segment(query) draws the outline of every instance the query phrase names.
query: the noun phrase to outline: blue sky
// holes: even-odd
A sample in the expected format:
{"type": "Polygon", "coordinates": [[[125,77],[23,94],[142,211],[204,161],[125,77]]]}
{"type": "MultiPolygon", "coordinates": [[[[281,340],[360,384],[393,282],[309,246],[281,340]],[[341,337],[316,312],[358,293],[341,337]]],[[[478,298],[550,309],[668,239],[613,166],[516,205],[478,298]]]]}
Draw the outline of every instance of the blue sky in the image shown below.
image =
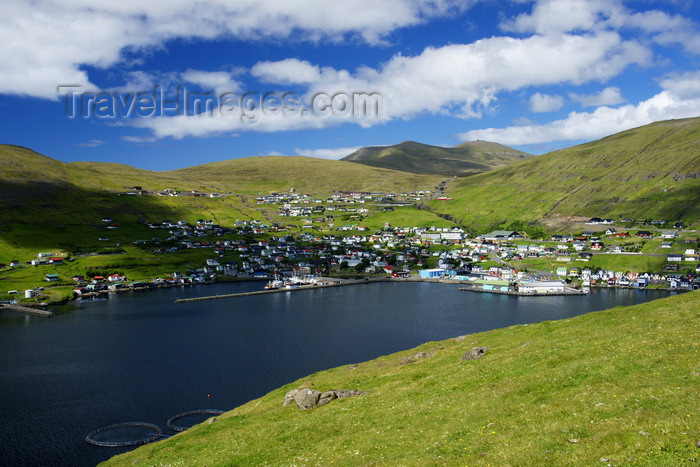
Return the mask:
{"type": "Polygon", "coordinates": [[[332,2],[325,0],[166,0],[103,2],[84,0],[0,0],[6,19],[0,27],[0,143],[22,145],[64,162],[83,160],[121,163],[152,170],[166,170],[241,157],[274,155],[305,156],[337,159],[363,146],[393,144],[407,140],[450,146],[477,139],[497,142],[538,154],[569,146],[656,121],[700,115],[700,12],[695,0],[351,0],[332,2]],[[192,105],[205,96],[210,110],[174,108],[178,96],[192,105]]]}

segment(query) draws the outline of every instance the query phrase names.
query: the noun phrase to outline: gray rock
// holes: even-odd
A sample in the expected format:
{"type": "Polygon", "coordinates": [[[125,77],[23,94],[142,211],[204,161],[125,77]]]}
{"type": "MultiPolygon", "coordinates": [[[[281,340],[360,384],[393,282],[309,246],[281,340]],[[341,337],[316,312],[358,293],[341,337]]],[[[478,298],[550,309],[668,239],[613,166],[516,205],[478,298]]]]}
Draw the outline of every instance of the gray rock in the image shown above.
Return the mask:
{"type": "Polygon", "coordinates": [[[348,397],[365,395],[366,392],[354,390],[333,390],[322,392],[306,388],[297,388],[286,393],[284,400],[283,406],[287,406],[293,402],[297,403],[298,409],[307,410],[330,403],[333,399],[348,397]]]}
{"type": "Polygon", "coordinates": [[[337,398],[337,396],[336,391],[327,391],[321,393],[318,399],[317,405],[320,406],[328,404],[328,403],[337,398]]]}
{"type": "Polygon", "coordinates": [[[340,389],[342,390],[336,390],[335,392],[337,397],[340,398],[350,397],[357,396],[362,396],[367,394],[368,393],[364,391],[352,390],[340,389]]]}
{"type": "Polygon", "coordinates": [[[283,406],[287,406],[295,400],[294,398],[295,396],[301,389],[300,390],[299,388],[288,391],[285,396],[283,406]]]}
{"type": "Polygon", "coordinates": [[[300,409],[305,410],[311,409],[315,408],[318,404],[320,397],[322,393],[318,391],[310,389],[303,389],[295,394],[294,399],[300,409]]]}
{"type": "Polygon", "coordinates": [[[461,359],[463,361],[475,360],[480,358],[488,351],[488,347],[474,347],[463,355],[461,359]]]}

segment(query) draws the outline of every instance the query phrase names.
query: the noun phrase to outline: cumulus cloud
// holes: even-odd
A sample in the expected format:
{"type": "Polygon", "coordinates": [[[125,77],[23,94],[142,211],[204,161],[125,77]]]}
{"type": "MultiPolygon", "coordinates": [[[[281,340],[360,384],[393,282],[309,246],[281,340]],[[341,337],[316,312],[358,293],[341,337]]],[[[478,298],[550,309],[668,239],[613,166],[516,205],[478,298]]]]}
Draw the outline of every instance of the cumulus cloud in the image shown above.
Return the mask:
{"type": "Polygon", "coordinates": [[[595,94],[584,94],[570,93],[569,97],[573,100],[580,103],[583,107],[594,107],[608,105],[616,105],[624,102],[625,100],[622,96],[619,87],[608,87],[595,94]]]}
{"type": "Polygon", "coordinates": [[[603,105],[592,112],[571,112],[567,118],[542,125],[534,124],[501,128],[492,128],[473,130],[457,135],[462,141],[486,140],[508,145],[524,145],[560,141],[594,140],[615,133],[661,120],[696,117],[700,108],[700,96],[693,99],[683,99],[666,89],[651,98],[636,105],[627,105],[615,108],[603,105]]]}
{"type": "MultiPolygon", "coordinates": [[[[696,98],[700,97],[700,70],[697,71],[681,73],[674,73],[667,76],[661,80],[660,85],[665,89],[670,91],[681,98],[696,98]]],[[[700,110],[697,111],[700,115],[700,110]]]]}
{"type": "Polygon", "coordinates": [[[522,33],[557,34],[576,32],[596,32],[613,29],[618,30],[637,30],[649,35],[657,44],[667,45],[680,44],[690,53],[700,54],[700,33],[696,24],[690,20],[679,15],[672,15],[664,11],[652,10],[633,12],[626,8],[621,0],[537,0],[531,12],[523,13],[512,19],[505,19],[501,24],[501,28],[506,31],[522,33]]]}
{"type": "Polygon", "coordinates": [[[242,91],[244,87],[242,83],[233,78],[233,73],[222,71],[206,71],[189,69],[180,74],[180,78],[184,81],[200,87],[207,92],[214,91],[218,96],[226,93],[238,93],[242,91]]]}
{"type": "Polygon", "coordinates": [[[537,113],[551,112],[556,111],[562,108],[565,102],[564,97],[557,95],[549,95],[540,93],[534,93],[531,97],[529,102],[531,111],[537,113]]]}
{"type": "Polygon", "coordinates": [[[326,118],[311,114],[304,116],[298,114],[294,116],[287,116],[283,114],[266,114],[260,109],[237,111],[229,115],[223,114],[217,110],[211,114],[205,113],[194,116],[178,115],[153,118],[135,119],[119,122],[120,125],[149,130],[153,136],[159,139],[165,138],[180,139],[187,137],[234,136],[242,132],[269,132],[290,131],[304,129],[318,129],[342,123],[343,121],[331,115],[326,118]]]}
{"type": "Polygon", "coordinates": [[[242,0],[234,2],[226,0],[204,0],[194,3],[187,0],[121,0],[117,2],[97,2],[86,0],[3,0],[4,20],[0,25],[0,43],[4,52],[0,55],[0,93],[56,99],[56,87],[61,84],[79,85],[87,89],[95,88],[83,66],[106,68],[126,61],[125,52],[163,47],[167,41],[176,38],[209,40],[224,37],[232,37],[244,40],[287,39],[300,40],[359,40],[372,44],[382,43],[395,29],[421,23],[431,18],[449,15],[467,8],[472,0],[348,0],[330,3],[324,0],[242,0]]]}
{"type": "MultiPolygon", "coordinates": [[[[134,126],[151,129],[156,137],[206,136],[210,134],[225,134],[230,131],[277,131],[334,126],[346,122],[370,126],[396,119],[410,118],[423,113],[448,114],[463,118],[479,117],[498,97],[501,92],[523,89],[531,86],[567,83],[577,84],[608,79],[618,74],[631,64],[646,64],[650,59],[650,51],[637,42],[624,40],[615,32],[602,32],[595,35],[534,36],[526,38],[493,37],[470,44],[455,44],[437,48],[429,47],[416,56],[397,55],[377,68],[362,67],[352,71],[320,66],[298,59],[259,62],[250,69],[252,75],[265,82],[281,85],[298,85],[304,88],[301,99],[308,107],[319,94],[331,96],[342,94],[348,96],[364,93],[380,96],[380,113],[369,118],[359,114],[269,116],[259,112],[256,120],[214,116],[187,122],[187,117],[182,116],[135,121],[134,126]]],[[[534,104],[542,111],[546,108],[553,110],[563,103],[563,97],[539,97],[534,104]]]]}
{"type": "Polygon", "coordinates": [[[564,33],[574,31],[590,31],[598,28],[601,22],[605,20],[605,15],[610,15],[622,9],[618,0],[539,0],[535,5],[531,13],[522,13],[515,18],[503,21],[501,27],[506,31],[549,34],[554,33],[564,33]]]}
{"type": "Polygon", "coordinates": [[[325,149],[295,149],[295,153],[300,156],[327,159],[338,160],[360,149],[359,145],[353,147],[349,147],[325,149]]]}
{"type": "Polygon", "coordinates": [[[279,61],[272,62],[272,61],[259,62],[251,68],[251,74],[259,79],[263,82],[271,82],[281,84],[308,84],[316,82],[321,78],[321,72],[319,67],[314,65],[307,61],[289,58],[279,61]]]}

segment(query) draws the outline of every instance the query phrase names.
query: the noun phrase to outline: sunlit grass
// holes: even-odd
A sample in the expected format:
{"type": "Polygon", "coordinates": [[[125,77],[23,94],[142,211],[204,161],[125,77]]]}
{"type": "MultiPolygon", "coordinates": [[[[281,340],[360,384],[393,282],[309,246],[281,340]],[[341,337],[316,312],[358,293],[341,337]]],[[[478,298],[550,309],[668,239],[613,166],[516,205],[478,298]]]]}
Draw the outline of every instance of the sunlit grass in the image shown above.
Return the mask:
{"type": "Polygon", "coordinates": [[[697,456],[698,423],[697,412],[700,291],[629,307],[619,307],[566,320],[507,328],[429,344],[371,361],[312,374],[220,416],[217,423],[200,425],[182,434],[114,458],[107,465],[559,465],[681,465],[697,456]],[[303,385],[321,390],[344,388],[368,391],[366,396],[337,400],[311,411],[300,411],[294,406],[281,407],[286,391],[303,385]],[[488,352],[480,360],[461,362],[461,355],[474,346],[488,346],[488,352]],[[422,351],[433,356],[402,365],[406,358],[422,351]]]}

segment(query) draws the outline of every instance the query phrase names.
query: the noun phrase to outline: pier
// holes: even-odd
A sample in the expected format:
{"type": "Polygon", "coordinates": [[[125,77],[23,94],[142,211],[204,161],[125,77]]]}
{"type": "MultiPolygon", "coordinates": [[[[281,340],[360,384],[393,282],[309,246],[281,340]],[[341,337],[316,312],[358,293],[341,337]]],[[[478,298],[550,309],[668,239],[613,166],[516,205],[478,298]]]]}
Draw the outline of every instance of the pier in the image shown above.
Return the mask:
{"type": "Polygon", "coordinates": [[[523,292],[512,290],[505,291],[501,290],[487,290],[476,287],[460,287],[459,290],[464,291],[504,295],[517,296],[541,296],[539,297],[554,296],[579,295],[586,295],[588,291],[580,289],[567,288],[561,291],[549,292],[523,292]]]}
{"type": "Polygon", "coordinates": [[[340,282],[331,284],[315,284],[301,285],[291,288],[282,287],[277,289],[271,289],[247,292],[228,294],[220,294],[212,296],[194,297],[175,300],[175,303],[184,303],[211,300],[237,298],[241,297],[279,293],[292,292],[325,288],[364,284],[379,282],[385,282],[387,279],[383,277],[381,278],[349,279],[344,279],[340,282]]]}
{"type": "Polygon", "coordinates": [[[0,304],[0,310],[8,310],[30,315],[45,317],[51,317],[54,315],[53,312],[46,310],[30,307],[13,304],[0,304]]]}

